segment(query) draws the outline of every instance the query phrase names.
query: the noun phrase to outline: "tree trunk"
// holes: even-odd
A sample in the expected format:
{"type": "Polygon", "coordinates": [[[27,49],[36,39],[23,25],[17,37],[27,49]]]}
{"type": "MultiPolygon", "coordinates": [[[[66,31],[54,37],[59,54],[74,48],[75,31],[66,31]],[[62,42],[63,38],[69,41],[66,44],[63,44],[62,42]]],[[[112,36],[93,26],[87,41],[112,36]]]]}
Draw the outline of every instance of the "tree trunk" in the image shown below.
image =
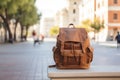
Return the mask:
{"type": "Polygon", "coordinates": [[[15,23],[14,34],[14,41],[16,41],[16,30],[18,22],[18,21],[17,19],[15,23]]]}
{"type": "Polygon", "coordinates": [[[7,12],[7,7],[5,10],[5,15],[4,17],[1,13],[0,15],[3,20],[5,24],[5,26],[7,30],[6,33],[8,31],[9,38],[9,42],[12,42],[13,38],[12,39],[12,35],[9,24],[9,20],[7,12]]]}
{"type": "Polygon", "coordinates": [[[9,21],[7,17],[7,15],[5,19],[4,16],[0,14],[0,15],[3,20],[5,24],[5,26],[8,32],[9,36],[9,42],[11,42],[13,40],[11,31],[9,25],[8,21],[9,23],[9,21]]]}
{"type": "Polygon", "coordinates": [[[9,24],[9,19],[7,11],[7,7],[5,10],[5,17],[6,15],[5,21],[6,27],[8,31],[9,37],[9,42],[12,43],[13,43],[12,33],[11,32],[9,24]]]}
{"type": "Polygon", "coordinates": [[[9,38],[9,42],[12,43],[13,40],[11,31],[9,25],[7,18],[5,21],[6,27],[8,31],[9,38]]]}
{"type": "Polygon", "coordinates": [[[27,40],[28,32],[29,26],[26,26],[26,35],[24,36],[26,36],[25,40],[27,40]]]}
{"type": "Polygon", "coordinates": [[[23,31],[24,29],[22,25],[21,26],[21,41],[23,41],[23,31]]]}
{"type": "Polygon", "coordinates": [[[5,30],[4,37],[4,42],[7,42],[7,30],[5,26],[4,29],[5,30]]]}

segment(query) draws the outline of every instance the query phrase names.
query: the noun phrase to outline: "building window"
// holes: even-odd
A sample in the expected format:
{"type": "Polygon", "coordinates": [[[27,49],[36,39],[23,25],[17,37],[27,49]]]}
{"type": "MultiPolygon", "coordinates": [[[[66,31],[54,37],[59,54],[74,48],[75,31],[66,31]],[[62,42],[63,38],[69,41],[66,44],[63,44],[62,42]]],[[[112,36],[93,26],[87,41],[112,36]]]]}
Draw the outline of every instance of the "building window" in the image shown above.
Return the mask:
{"type": "Polygon", "coordinates": [[[114,13],[113,18],[114,20],[118,19],[118,17],[117,13],[114,13]]]}
{"type": "Polygon", "coordinates": [[[75,5],[78,3],[74,2],[74,6],[75,5]]]}
{"type": "Polygon", "coordinates": [[[114,4],[117,4],[118,2],[118,0],[114,0],[114,4]]]}
{"type": "Polygon", "coordinates": [[[98,8],[100,8],[100,3],[98,3],[98,8]]]}
{"type": "Polygon", "coordinates": [[[104,0],[102,0],[102,6],[104,6],[104,0]]]}
{"type": "Polygon", "coordinates": [[[76,12],[75,8],[74,10],[73,8],[73,14],[77,13],[76,12]]]}

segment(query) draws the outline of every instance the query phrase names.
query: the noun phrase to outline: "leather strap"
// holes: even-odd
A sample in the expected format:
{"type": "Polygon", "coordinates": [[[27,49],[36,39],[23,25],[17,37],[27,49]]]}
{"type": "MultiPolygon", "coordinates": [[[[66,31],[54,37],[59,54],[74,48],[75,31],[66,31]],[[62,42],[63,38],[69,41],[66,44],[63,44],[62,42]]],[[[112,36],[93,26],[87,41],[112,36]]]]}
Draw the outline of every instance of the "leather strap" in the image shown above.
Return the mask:
{"type": "Polygon", "coordinates": [[[68,28],[75,28],[75,25],[71,23],[68,25],[68,28]]]}
{"type": "Polygon", "coordinates": [[[56,65],[50,65],[47,67],[51,68],[52,67],[56,67],[56,65]]]}

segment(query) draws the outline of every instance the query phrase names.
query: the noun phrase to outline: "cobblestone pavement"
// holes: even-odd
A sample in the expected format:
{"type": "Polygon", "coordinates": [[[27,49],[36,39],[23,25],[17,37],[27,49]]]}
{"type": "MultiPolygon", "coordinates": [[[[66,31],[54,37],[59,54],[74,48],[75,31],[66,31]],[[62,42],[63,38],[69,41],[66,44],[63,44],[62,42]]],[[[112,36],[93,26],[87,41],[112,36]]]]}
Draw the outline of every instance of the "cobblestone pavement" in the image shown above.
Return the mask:
{"type": "MultiPolygon", "coordinates": [[[[52,53],[52,48],[55,44],[55,41],[48,40],[40,44],[35,45],[37,46],[33,46],[33,42],[29,41],[29,42],[18,43],[10,44],[0,44],[0,80],[50,80],[47,76],[47,69],[48,65],[50,65],[54,64],[52,53]]],[[[92,63],[91,66],[94,65],[120,65],[120,49],[118,49],[115,47],[107,46],[92,42],[93,43],[91,43],[94,48],[94,58],[92,63]]]]}

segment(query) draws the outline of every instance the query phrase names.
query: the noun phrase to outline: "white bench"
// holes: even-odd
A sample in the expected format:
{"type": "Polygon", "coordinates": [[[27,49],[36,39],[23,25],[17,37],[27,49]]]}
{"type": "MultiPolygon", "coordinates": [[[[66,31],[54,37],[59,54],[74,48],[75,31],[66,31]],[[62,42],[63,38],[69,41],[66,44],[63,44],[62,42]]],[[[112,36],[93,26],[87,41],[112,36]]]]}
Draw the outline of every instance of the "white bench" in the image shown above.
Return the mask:
{"type": "Polygon", "coordinates": [[[73,70],[67,69],[69,70],[63,69],[56,69],[56,67],[50,68],[48,68],[48,77],[52,80],[120,80],[120,66],[91,66],[90,68],[85,70],[81,69],[71,69],[73,70]]]}

